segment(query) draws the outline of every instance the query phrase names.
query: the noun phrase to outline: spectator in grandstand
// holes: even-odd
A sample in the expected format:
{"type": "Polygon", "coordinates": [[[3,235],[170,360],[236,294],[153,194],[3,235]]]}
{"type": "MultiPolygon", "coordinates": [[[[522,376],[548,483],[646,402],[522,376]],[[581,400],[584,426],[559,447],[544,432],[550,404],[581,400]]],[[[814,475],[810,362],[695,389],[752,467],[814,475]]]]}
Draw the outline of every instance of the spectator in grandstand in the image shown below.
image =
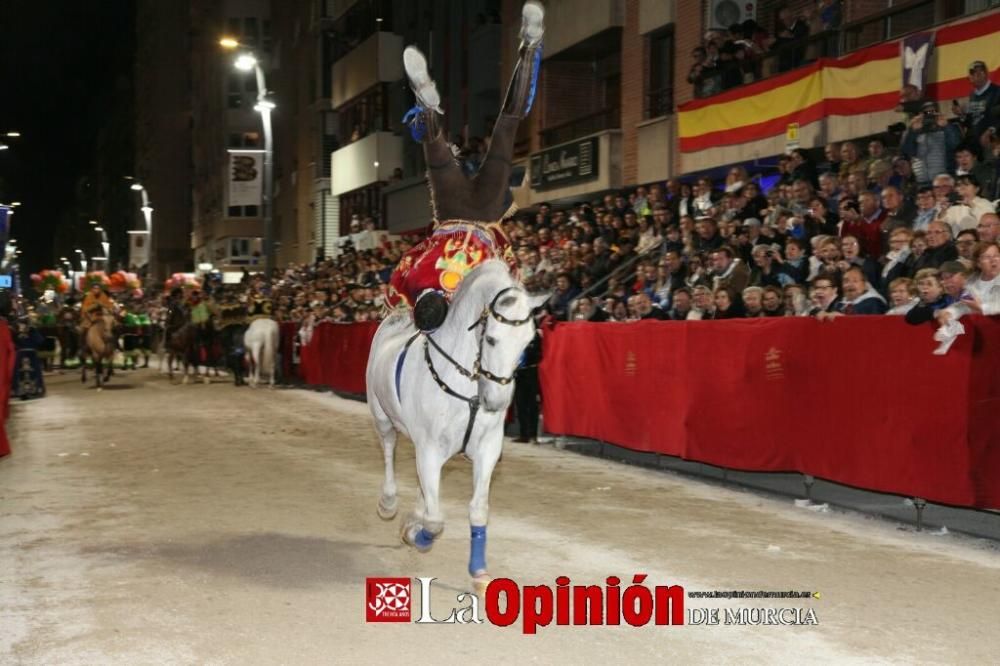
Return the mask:
{"type": "Polygon", "coordinates": [[[969,282],[967,286],[969,296],[948,309],[948,312],[938,319],[944,321],[951,318],[958,318],[966,314],[976,314],[993,315],[1000,314],[1000,246],[993,242],[979,244],[974,255],[978,272],[969,282]]]}
{"type": "Polygon", "coordinates": [[[859,197],[858,204],[858,215],[845,218],[842,211],[841,216],[843,223],[839,232],[842,237],[849,235],[855,236],[859,240],[862,256],[881,257],[881,244],[882,224],[886,218],[886,212],[881,208],[878,196],[871,192],[862,192],[859,197]]]}
{"type": "Polygon", "coordinates": [[[573,318],[574,321],[604,322],[608,321],[609,315],[602,309],[595,306],[593,299],[589,296],[580,296],[576,302],[576,311],[573,318]]]}
{"type": "Polygon", "coordinates": [[[763,316],[763,290],[761,287],[751,286],[743,290],[742,297],[745,318],[755,318],[763,316]]]}
{"type": "Polygon", "coordinates": [[[967,229],[960,232],[957,236],[955,242],[959,259],[968,262],[969,266],[973,265],[973,257],[975,248],[979,241],[978,232],[974,229],[967,229]]]}
{"type": "Polygon", "coordinates": [[[956,165],[955,176],[960,177],[966,175],[974,175],[980,186],[980,193],[991,200],[996,192],[996,169],[994,165],[989,163],[982,163],[978,162],[979,147],[968,143],[964,143],[955,150],[955,159],[956,165]]]}
{"type": "Polygon", "coordinates": [[[814,278],[810,285],[810,299],[812,306],[808,313],[811,316],[816,316],[820,318],[824,318],[837,310],[839,294],[837,284],[832,276],[821,274],[818,277],[814,278]]]}
{"type": "Polygon", "coordinates": [[[806,253],[807,246],[805,241],[795,238],[788,238],[785,242],[785,246],[784,259],[782,264],[783,270],[791,278],[794,283],[804,284],[808,277],[810,270],[809,262],[806,253]]]}
{"type": "Polygon", "coordinates": [[[714,295],[715,313],[714,319],[729,319],[744,318],[744,313],[743,306],[730,288],[726,287],[715,289],[714,295]]]}
{"type": "Polygon", "coordinates": [[[986,213],[980,219],[977,228],[979,240],[983,242],[994,243],[1000,238],[1000,216],[996,213],[986,213]]]}
{"type": "Polygon", "coordinates": [[[965,300],[971,299],[971,295],[966,289],[968,278],[971,273],[971,263],[960,260],[946,262],[940,266],[939,271],[942,287],[950,302],[949,305],[965,300]]]}
{"type": "MultiPolygon", "coordinates": [[[[841,245],[842,259],[837,263],[841,276],[851,267],[857,267],[861,269],[867,281],[873,285],[881,285],[879,265],[875,260],[868,256],[862,256],[859,240],[855,236],[848,235],[841,238],[841,245]]],[[[842,283],[842,290],[846,297],[846,289],[842,283]]]]}
{"type": "Polygon", "coordinates": [[[888,184],[898,189],[903,195],[905,200],[912,201],[916,195],[917,189],[917,184],[910,159],[904,155],[897,155],[893,160],[893,173],[889,179],[888,184]]]}
{"type": "Polygon", "coordinates": [[[728,288],[734,293],[740,293],[747,285],[750,278],[750,270],[744,263],[734,256],[733,250],[728,246],[721,246],[710,253],[709,257],[710,265],[709,276],[714,290],[728,288]]]}
{"type": "Polygon", "coordinates": [[[850,315],[873,315],[884,314],[888,308],[885,300],[871,285],[866,278],[863,270],[858,266],[852,266],[842,273],[842,280],[841,287],[843,296],[838,310],[843,314],[850,315]]]}
{"type": "Polygon", "coordinates": [[[712,292],[710,288],[704,285],[697,285],[691,289],[692,297],[692,306],[687,316],[687,320],[706,320],[714,318],[714,301],[712,292]]]}
{"type": "Polygon", "coordinates": [[[827,236],[817,236],[815,240],[814,253],[810,260],[810,272],[808,282],[820,275],[827,275],[835,280],[839,278],[839,269],[837,265],[842,257],[839,238],[827,236]]]}
{"type": "Polygon", "coordinates": [[[785,315],[784,304],[784,294],[782,288],[774,285],[768,285],[763,288],[762,301],[762,308],[764,317],[780,317],[785,315]]]}
{"type": "Polygon", "coordinates": [[[806,291],[804,284],[793,284],[784,286],[784,306],[786,316],[802,316],[807,315],[811,306],[806,291]]]}
{"type": "Polygon", "coordinates": [[[831,211],[836,211],[842,194],[839,179],[835,172],[821,174],[818,179],[819,183],[819,193],[825,201],[826,208],[831,211]]]}
{"type": "Polygon", "coordinates": [[[692,295],[690,290],[686,287],[681,287],[673,291],[671,299],[672,306],[668,313],[669,319],[681,321],[688,319],[689,315],[692,310],[692,295]]]}
{"type": "Polygon", "coordinates": [[[927,249],[919,255],[914,264],[913,269],[916,273],[925,268],[937,268],[946,261],[958,259],[957,249],[952,239],[951,225],[942,220],[936,220],[931,222],[926,233],[927,249]]]}
{"type": "Polygon", "coordinates": [[[939,112],[937,102],[927,101],[923,105],[921,114],[913,118],[902,139],[901,150],[903,154],[918,161],[914,163],[914,172],[918,184],[930,183],[934,176],[952,170],[954,153],[961,140],[961,134],[956,124],[948,122],[944,115],[939,112]]]}
{"type": "Polygon", "coordinates": [[[753,248],[752,255],[754,267],[750,275],[750,285],[763,287],[772,286],[780,288],[787,284],[793,283],[794,279],[785,271],[778,247],[767,244],[759,244],[753,248]]]}
{"type": "Polygon", "coordinates": [[[914,279],[916,283],[919,296],[919,303],[909,310],[905,316],[906,323],[916,325],[935,320],[937,312],[947,307],[949,302],[941,284],[939,271],[935,268],[925,268],[916,272],[914,279]]]}
{"type": "Polygon", "coordinates": [[[548,311],[558,320],[564,321],[568,320],[569,306],[571,301],[580,293],[578,288],[572,284],[571,277],[568,273],[563,272],[558,274],[556,281],[556,287],[551,297],[548,302],[548,311]]]}
{"type": "Polygon", "coordinates": [[[808,157],[808,153],[803,149],[799,148],[792,151],[789,155],[792,181],[803,180],[812,188],[817,187],[817,171],[815,166],[808,157]]]}
{"type": "Polygon", "coordinates": [[[865,171],[865,164],[861,156],[858,146],[852,141],[846,141],[841,144],[840,162],[839,173],[842,180],[846,180],[848,176],[852,173],[860,171],[865,171]]]}
{"type": "Polygon", "coordinates": [[[885,262],[881,271],[881,278],[879,282],[883,295],[891,292],[891,285],[899,279],[912,274],[915,260],[910,247],[913,232],[905,228],[897,228],[890,233],[888,245],[889,249],[885,257],[885,262]]]}
{"type": "Polygon", "coordinates": [[[994,204],[979,195],[981,189],[980,182],[974,174],[967,174],[957,177],[956,182],[956,187],[960,197],[959,204],[968,208],[968,212],[960,222],[961,229],[967,229],[974,228],[984,213],[996,213],[994,204]]]}
{"type": "Polygon", "coordinates": [[[819,169],[821,174],[831,173],[839,176],[841,156],[841,145],[836,142],[832,142],[825,145],[824,152],[825,162],[821,164],[819,169]]]}
{"type": "Polygon", "coordinates": [[[937,218],[938,213],[933,186],[927,185],[923,185],[918,188],[916,196],[916,209],[912,226],[913,231],[925,231],[930,222],[937,218]]]}
{"type": "Polygon", "coordinates": [[[719,233],[717,224],[714,218],[708,216],[698,217],[695,223],[695,233],[692,238],[692,251],[699,254],[712,251],[720,247],[724,244],[724,240],[719,233]]]}
{"type": "Polygon", "coordinates": [[[633,296],[633,306],[636,318],[643,320],[666,320],[670,318],[668,314],[659,308],[653,306],[649,296],[645,293],[641,292],[633,296]]]}
{"type": "Polygon", "coordinates": [[[997,133],[1000,122],[1000,87],[990,81],[988,69],[984,61],[978,60],[971,63],[968,70],[970,83],[972,87],[967,105],[964,109],[956,103],[953,109],[956,115],[963,116],[965,124],[968,126],[971,138],[986,146],[997,133]]]}
{"type": "Polygon", "coordinates": [[[693,214],[696,220],[702,217],[714,215],[719,196],[713,187],[712,181],[708,178],[703,178],[698,179],[695,189],[695,195],[692,203],[693,207],[693,214]]]}
{"type": "Polygon", "coordinates": [[[887,152],[884,141],[880,137],[875,137],[868,142],[868,157],[866,161],[866,169],[869,181],[877,180],[872,174],[887,172],[892,170],[892,155],[887,152]]]}
{"type": "Polygon", "coordinates": [[[909,278],[901,277],[893,280],[888,286],[888,290],[890,297],[890,309],[885,313],[888,315],[904,315],[919,303],[916,286],[913,280],[909,278]]]}
{"type": "Polygon", "coordinates": [[[883,231],[885,236],[895,228],[912,228],[916,213],[913,206],[905,199],[901,190],[894,186],[890,185],[883,188],[881,192],[882,209],[886,211],[886,218],[883,222],[883,231]]]}

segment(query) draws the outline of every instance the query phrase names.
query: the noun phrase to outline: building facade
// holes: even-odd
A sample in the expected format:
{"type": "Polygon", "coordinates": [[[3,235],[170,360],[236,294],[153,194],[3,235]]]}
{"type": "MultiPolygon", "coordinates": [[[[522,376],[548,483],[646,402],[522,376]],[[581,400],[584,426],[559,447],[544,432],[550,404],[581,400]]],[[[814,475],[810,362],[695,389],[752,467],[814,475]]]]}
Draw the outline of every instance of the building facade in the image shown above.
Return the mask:
{"type": "MultiPolygon", "coordinates": [[[[191,3],[139,0],[136,9],[136,58],[134,82],[135,100],[135,173],[131,175],[146,188],[154,211],[149,274],[160,279],[174,272],[192,270],[190,240],[192,217],[192,187],[194,176],[191,149],[193,121],[191,67],[194,27],[191,3]]],[[[132,230],[143,230],[145,222],[139,209],[141,202],[135,192],[132,230]]],[[[128,188],[128,181],[122,181],[122,187],[128,188]]]]}

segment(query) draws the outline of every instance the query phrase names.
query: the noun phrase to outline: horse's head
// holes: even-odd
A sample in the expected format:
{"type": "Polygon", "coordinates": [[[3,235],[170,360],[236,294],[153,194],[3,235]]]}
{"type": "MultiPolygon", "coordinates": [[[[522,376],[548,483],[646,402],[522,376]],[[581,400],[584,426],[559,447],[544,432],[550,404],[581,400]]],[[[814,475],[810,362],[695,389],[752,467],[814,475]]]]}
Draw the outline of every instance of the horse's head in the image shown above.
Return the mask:
{"type": "Polygon", "coordinates": [[[500,292],[484,312],[481,327],[479,368],[480,366],[479,394],[482,405],[488,411],[506,410],[511,398],[511,381],[526,348],[535,336],[535,326],[532,312],[548,300],[549,294],[530,295],[519,287],[510,287],[500,292]]]}
{"type": "Polygon", "coordinates": [[[532,311],[547,301],[550,294],[529,295],[510,275],[507,266],[498,260],[485,263],[466,276],[453,303],[454,307],[447,317],[464,330],[472,332],[475,337],[477,349],[478,393],[483,408],[488,411],[502,411],[510,404],[513,376],[523,352],[536,334],[532,311]]]}

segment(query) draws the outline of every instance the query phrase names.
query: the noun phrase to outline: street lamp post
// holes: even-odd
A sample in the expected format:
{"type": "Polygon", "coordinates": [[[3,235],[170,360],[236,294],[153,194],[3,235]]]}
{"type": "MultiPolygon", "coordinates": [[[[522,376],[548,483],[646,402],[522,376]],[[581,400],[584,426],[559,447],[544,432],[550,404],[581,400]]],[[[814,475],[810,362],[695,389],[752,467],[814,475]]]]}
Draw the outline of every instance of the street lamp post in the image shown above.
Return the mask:
{"type": "Polygon", "coordinates": [[[262,214],[265,230],[264,246],[265,274],[270,278],[274,264],[273,192],[273,139],[271,119],[271,111],[277,106],[268,97],[269,92],[266,86],[265,76],[259,61],[251,51],[232,38],[224,38],[219,41],[221,46],[227,49],[242,49],[233,66],[242,71],[254,71],[257,84],[257,102],[253,108],[261,115],[264,137],[264,164],[262,208],[262,214]]]}

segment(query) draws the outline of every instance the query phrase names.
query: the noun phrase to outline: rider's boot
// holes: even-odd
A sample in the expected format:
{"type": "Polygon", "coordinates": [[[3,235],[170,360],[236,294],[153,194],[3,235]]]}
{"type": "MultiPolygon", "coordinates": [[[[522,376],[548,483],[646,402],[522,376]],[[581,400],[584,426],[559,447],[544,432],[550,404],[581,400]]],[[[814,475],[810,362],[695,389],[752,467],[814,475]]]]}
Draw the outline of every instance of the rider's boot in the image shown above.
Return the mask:
{"type": "Polygon", "coordinates": [[[421,331],[427,333],[439,328],[444,322],[448,311],[448,303],[444,296],[438,291],[428,289],[421,293],[415,302],[413,310],[414,324],[421,331]]]}

